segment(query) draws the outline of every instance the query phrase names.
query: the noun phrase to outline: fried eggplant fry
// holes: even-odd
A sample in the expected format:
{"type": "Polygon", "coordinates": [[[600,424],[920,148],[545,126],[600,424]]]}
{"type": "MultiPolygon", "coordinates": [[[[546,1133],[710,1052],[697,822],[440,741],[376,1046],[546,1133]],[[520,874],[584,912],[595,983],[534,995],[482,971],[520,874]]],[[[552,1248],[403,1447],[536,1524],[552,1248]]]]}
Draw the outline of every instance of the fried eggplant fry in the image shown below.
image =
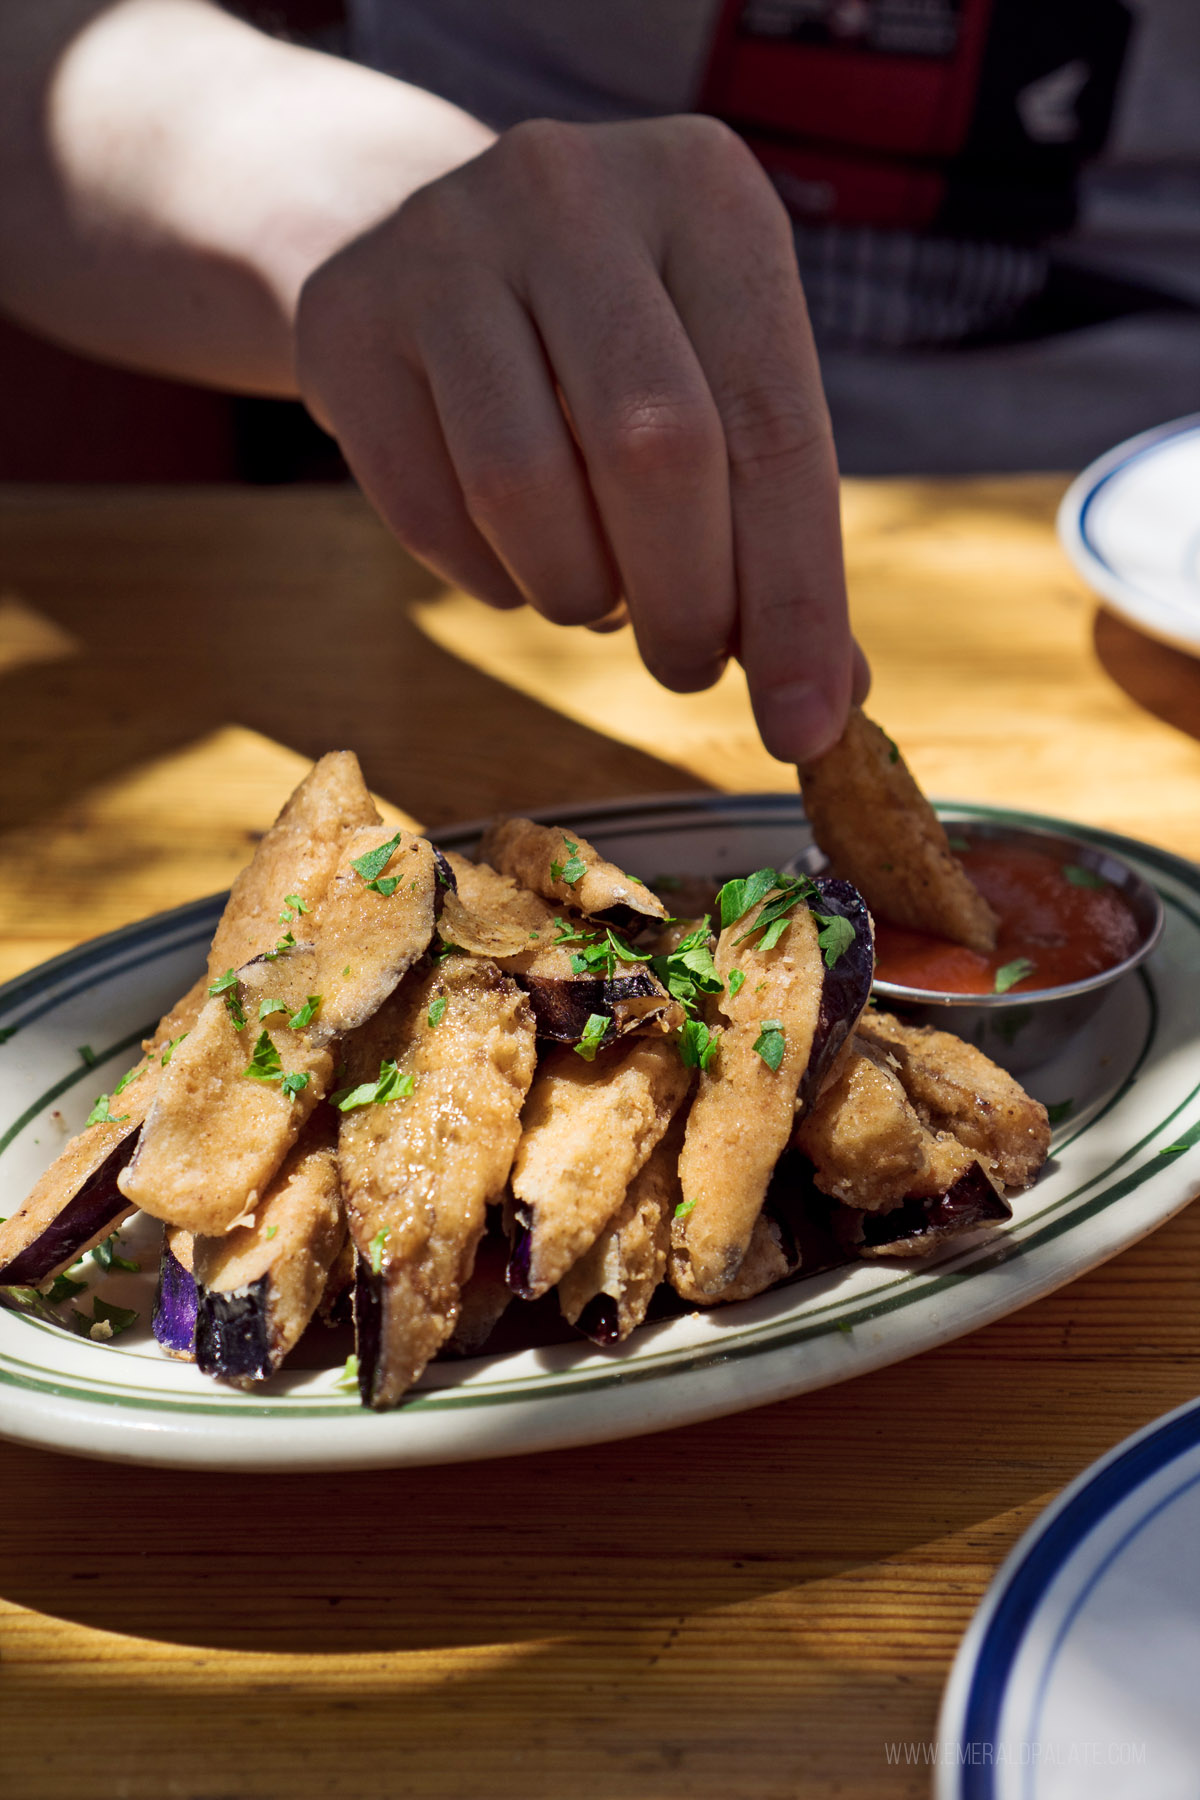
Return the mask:
{"type": "Polygon", "coordinates": [[[643,1320],[654,1292],[665,1275],[670,1246],[672,1216],[682,1196],[678,1176],[678,1161],[683,1139],[684,1118],[682,1108],[629,1186],[620,1209],[591,1246],[559,1280],[558,1293],[562,1315],[582,1333],[603,1346],[623,1341],[643,1320]]]}
{"type": "Polygon", "coordinates": [[[652,920],[666,920],[668,910],[651,890],[607,860],[582,836],[563,827],[542,826],[526,818],[512,817],[496,821],[481,838],[479,859],[560,907],[568,906],[588,916],[626,928],[652,920]]]}
{"type": "Polygon", "coordinates": [[[997,919],[951,850],[945,832],[892,740],[858,708],[852,708],[843,737],[820,760],[799,770],[804,805],[818,846],[826,853],[835,871],[858,889],[872,912],[894,924],[931,933],[987,954],[995,948],[997,919]]]}

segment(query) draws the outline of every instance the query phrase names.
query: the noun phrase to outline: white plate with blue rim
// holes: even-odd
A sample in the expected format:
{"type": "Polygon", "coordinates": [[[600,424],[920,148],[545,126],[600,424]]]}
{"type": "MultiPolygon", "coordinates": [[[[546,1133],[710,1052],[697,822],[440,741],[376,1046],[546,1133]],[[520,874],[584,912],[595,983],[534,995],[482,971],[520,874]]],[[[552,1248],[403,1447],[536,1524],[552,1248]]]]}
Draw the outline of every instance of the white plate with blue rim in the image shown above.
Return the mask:
{"type": "MultiPolygon", "coordinates": [[[[250,1394],[217,1384],[162,1354],[149,1331],[158,1228],[134,1219],[119,1252],[139,1269],[82,1267],[84,1317],[97,1299],[137,1317],[109,1343],[0,1307],[0,1436],[82,1455],[173,1466],[288,1470],[365,1467],[475,1459],[606,1441],[700,1421],[858,1376],[931,1348],[1007,1314],[1098,1264],[1175,1214],[1200,1187],[1200,869],[1157,849],[1088,828],[1087,839],[1122,856],[1162,893],[1168,923],[1148,962],[1113,986],[1086,1031],[1025,1080],[1056,1119],[1051,1161],[1001,1231],[953,1245],[920,1266],[857,1263],[796,1280],[748,1303],[662,1320],[611,1351],[575,1341],[433,1365],[397,1411],[367,1413],[341,1380],[341,1356],[314,1354],[250,1394]]],[[[91,942],[0,989],[0,1215],[12,1212],[103,1090],[112,1091],[144,1032],[199,974],[222,901],[215,896],[91,942]]],[[[771,794],[650,799],[542,813],[575,826],[616,862],[645,878],[703,872],[723,878],[787,860],[807,839],[799,797],[771,794]]],[[[1062,823],[967,805],[957,816],[1051,825],[1062,823]]],[[[439,835],[446,847],[471,849],[476,834],[466,826],[439,835]]]]}
{"type": "Polygon", "coordinates": [[[1057,521],[1060,540],[1079,573],[1117,612],[1151,636],[1200,656],[1200,414],[1194,414],[1142,433],[1107,452],[1080,474],[1064,495],[1057,521]]]}
{"type": "Polygon", "coordinates": [[[938,1737],[938,1800],[1193,1800],[1200,1787],[1200,1556],[1200,1401],[1193,1401],[1131,1437],[1087,1470],[1042,1516],[1003,1565],[964,1639],[947,1688],[938,1737]]]}

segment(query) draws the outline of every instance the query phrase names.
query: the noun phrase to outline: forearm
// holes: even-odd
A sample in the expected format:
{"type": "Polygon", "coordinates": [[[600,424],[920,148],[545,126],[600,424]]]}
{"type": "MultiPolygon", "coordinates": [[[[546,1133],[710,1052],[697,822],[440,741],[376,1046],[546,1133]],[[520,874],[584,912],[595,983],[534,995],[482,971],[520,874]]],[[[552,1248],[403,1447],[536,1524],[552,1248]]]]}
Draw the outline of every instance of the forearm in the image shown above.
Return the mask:
{"type": "Polygon", "coordinates": [[[423,185],[487,147],[492,134],[457,108],[386,76],[266,37],[199,0],[124,0],[99,8],[94,0],[41,0],[0,13],[0,305],[25,322],[79,349],[133,366],[232,388],[279,394],[294,394],[292,323],[299,288],[312,269],[423,185]]]}

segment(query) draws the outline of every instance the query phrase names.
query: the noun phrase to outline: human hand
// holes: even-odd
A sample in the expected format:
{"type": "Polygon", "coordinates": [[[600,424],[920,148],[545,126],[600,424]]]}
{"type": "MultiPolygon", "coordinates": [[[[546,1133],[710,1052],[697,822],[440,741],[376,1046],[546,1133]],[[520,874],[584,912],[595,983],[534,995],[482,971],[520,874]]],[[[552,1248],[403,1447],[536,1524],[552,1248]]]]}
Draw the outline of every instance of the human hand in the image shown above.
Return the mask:
{"type": "Polygon", "coordinates": [[[415,192],[394,214],[320,265],[302,289],[296,325],[298,386],[314,415],[337,436],[361,486],[404,545],[443,576],[499,608],[529,603],[557,624],[597,626],[629,612],[646,667],[668,688],[687,693],[713,684],[731,653],[742,661],[766,748],[785,761],[809,761],[838,738],[851,698],[864,698],[869,676],[847,625],[834,448],[786,214],[761,169],[735,135],[711,119],[684,117],[586,128],[542,121],[514,127],[483,154],[415,192]]]}

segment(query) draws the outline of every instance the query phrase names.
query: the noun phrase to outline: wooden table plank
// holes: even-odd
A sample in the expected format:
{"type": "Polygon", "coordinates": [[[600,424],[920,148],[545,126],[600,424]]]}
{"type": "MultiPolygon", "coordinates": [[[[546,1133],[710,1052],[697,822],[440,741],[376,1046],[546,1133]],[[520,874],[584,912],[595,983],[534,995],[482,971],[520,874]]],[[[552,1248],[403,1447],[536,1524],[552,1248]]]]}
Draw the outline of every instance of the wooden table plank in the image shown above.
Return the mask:
{"type": "MultiPolygon", "coordinates": [[[[859,1382],[711,1424],[611,1446],[461,1468],[282,1477],[185,1474],[96,1464],[0,1445],[0,1709],[5,1797],[52,1800],[78,1788],[113,1800],[439,1797],[449,1800],[777,1800],[926,1795],[940,1690],[961,1632],[999,1560],[1048,1499],[1098,1453],[1200,1387],[1200,1219],[1186,1213],[1100,1270],[987,1330],[859,1382]]],[[[701,786],[790,788],[793,775],[762,753],[736,671],[711,696],[665,697],[646,680],[627,638],[592,639],[433,592],[349,493],[10,492],[0,499],[0,878],[0,973],[10,974],[79,939],[226,884],[309,755],[336,744],[357,748],[375,788],[430,824],[509,806],[701,786]]],[[[1198,668],[1097,613],[1056,549],[1050,527],[1059,479],[847,484],[848,557],[857,627],[876,664],[876,710],[935,790],[1078,816],[1200,854],[1198,668]]]]}

